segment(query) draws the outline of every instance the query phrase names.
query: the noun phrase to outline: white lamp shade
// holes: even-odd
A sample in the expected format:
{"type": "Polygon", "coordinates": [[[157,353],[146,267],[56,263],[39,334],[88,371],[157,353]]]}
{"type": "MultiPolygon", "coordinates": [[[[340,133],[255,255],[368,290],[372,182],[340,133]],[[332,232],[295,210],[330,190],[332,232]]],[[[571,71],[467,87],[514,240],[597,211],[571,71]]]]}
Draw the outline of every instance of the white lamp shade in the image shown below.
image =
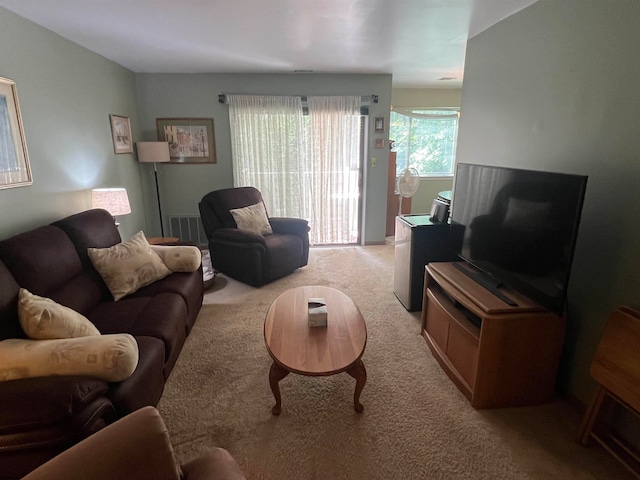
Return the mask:
{"type": "Polygon", "coordinates": [[[152,162],[157,163],[170,162],[170,157],[169,146],[168,142],[137,142],[136,145],[138,161],[143,163],[152,162]]]}
{"type": "Polygon", "coordinates": [[[101,188],[92,190],[92,208],[98,208],[105,209],[113,216],[123,215],[132,213],[126,189],[124,188],[101,188]]]}

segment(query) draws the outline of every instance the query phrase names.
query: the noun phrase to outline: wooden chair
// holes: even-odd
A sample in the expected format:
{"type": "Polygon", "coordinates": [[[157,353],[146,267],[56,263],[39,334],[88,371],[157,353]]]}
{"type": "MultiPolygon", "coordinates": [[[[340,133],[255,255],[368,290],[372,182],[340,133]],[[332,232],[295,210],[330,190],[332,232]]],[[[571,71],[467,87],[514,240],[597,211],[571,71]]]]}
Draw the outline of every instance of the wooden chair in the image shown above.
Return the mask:
{"type": "Polygon", "coordinates": [[[611,428],[604,419],[607,412],[612,405],[617,404],[640,417],[640,312],[629,307],[622,306],[611,313],[590,369],[591,376],[598,382],[597,391],[585,414],[576,441],[586,446],[590,440],[594,439],[636,475],[640,477],[640,460],[637,450],[611,428]]]}

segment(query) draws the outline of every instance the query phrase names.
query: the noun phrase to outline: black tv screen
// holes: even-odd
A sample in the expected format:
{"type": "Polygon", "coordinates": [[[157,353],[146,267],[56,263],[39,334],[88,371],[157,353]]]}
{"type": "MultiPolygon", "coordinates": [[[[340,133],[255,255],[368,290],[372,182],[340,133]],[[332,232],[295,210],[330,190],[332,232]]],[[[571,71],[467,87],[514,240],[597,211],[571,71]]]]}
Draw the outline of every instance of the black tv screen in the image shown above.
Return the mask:
{"type": "Polygon", "coordinates": [[[587,180],[586,176],[460,163],[456,169],[452,207],[452,230],[461,244],[460,257],[473,265],[497,282],[515,289],[546,309],[558,315],[563,312],[587,180]]]}

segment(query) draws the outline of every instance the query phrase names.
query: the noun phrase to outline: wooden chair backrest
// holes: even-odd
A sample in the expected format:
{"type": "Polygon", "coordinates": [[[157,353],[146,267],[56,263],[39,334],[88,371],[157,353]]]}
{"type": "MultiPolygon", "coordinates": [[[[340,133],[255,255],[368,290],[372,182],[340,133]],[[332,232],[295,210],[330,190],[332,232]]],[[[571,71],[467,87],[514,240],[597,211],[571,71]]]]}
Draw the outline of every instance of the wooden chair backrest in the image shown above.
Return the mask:
{"type": "Polygon", "coordinates": [[[620,307],[611,313],[591,366],[590,372],[594,379],[609,391],[618,397],[636,411],[640,413],[640,312],[629,307],[620,307]]]}

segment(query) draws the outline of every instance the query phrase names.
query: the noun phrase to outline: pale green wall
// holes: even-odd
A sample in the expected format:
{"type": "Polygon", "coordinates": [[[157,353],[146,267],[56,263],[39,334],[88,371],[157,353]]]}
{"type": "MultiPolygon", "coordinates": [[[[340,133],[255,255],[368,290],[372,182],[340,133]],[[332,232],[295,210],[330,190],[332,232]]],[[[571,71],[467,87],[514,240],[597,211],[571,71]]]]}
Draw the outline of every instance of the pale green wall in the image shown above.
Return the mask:
{"type": "Polygon", "coordinates": [[[570,317],[560,378],[561,387],[586,403],[595,388],[588,370],[609,312],[620,304],[640,305],[640,221],[640,190],[637,185],[640,178],[640,96],[638,90],[640,77],[640,2],[605,0],[542,0],[470,39],[467,49],[457,161],[502,165],[588,175],[589,179],[569,292],[570,317]]]}
{"type": "MultiPolygon", "coordinates": [[[[436,89],[432,88],[428,89],[402,89],[394,88],[392,91],[392,107],[403,107],[407,108],[424,107],[438,107],[442,108],[449,107],[460,107],[461,103],[461,89],[436,89]]],[[[412,202],[411,213],[415,214],[422,213],[428,213],[431,208],[432,202],[439,192],[443,191],[452,190],[453,178],[422,178],[419,189],[412,198],[412,202]]]]}
{"type": "MultiPolygon", "coordinates": [[[[379,95],[379,103],[370,105],[370,118],[384,116],[388,125],[391,97],[391,75],[362,75],[284,74],[280,75],[254,74],[137,74],[136,80],[143,135],[145,140],[157,139],[155,119],[163,117],[198,117],[213,118],[218,163],[214,165],[168,164],[158,164],[162,206],[164,217],[171,215],[198,215],[198,203],[205,194],[213,190],[233,186],[228,106],[218,103],[218,94],[299,95],[379,95]]],[[[371,137],[368,143],[370,147],[367,158],[375,155],[378,159],[376,167],[366,167],[366,194],[365,211],[366,225],[364,233],[366,243],[383,243],[385,238],[386,182],[388,155],[380,155],[380,150],[371,150],[373,141],[371,137]]],[[[385,138],[385,146],[388,141],[388,133],[374,135],[372,121],[368,133],[374,137],[385,138]]],[[[152,165],[144,165],[147,169],[145,175],[150,178],[154,175],[152,165]]]]}
{"type": "Polygon", "coordinates": [[[112,144],[109,113],[131,117],[134,138],[138,130],[138,121],[135,98],[135,78],[133,73],[87,50],[0,7],[0,76],[12,79],[16,82],[34,185],[24,187],[0,190],[0,239],[90,208],[90,188],[120,186],[127,188],[133,213],[119,218],[121,235],[126,238],[145,226],[145,216],[138,164],[131,154],[115,155],[112,144]]]}

